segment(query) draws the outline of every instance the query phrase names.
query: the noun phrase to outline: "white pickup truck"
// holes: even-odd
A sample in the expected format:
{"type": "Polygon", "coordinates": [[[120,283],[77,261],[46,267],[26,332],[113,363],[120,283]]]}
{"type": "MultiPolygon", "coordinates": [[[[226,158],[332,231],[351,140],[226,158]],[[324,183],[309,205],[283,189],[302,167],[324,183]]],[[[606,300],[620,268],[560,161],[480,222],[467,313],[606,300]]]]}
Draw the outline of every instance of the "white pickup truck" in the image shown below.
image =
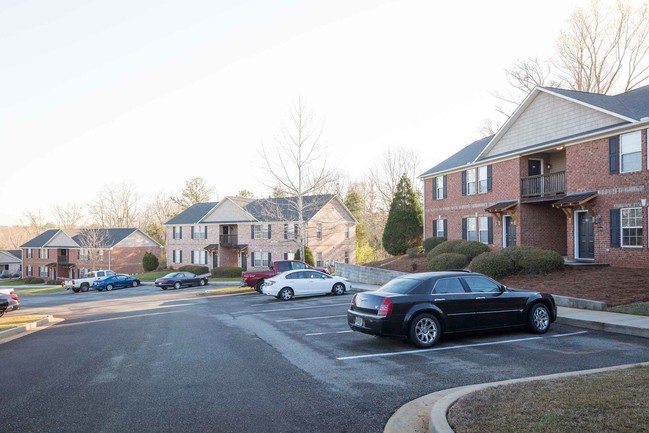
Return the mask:
{"type": "Polygon", "coordinates": [[[98,282],[101,281],[107,277],[114,275],[116,275],[116,273],[110,270],[99,270],[95,271],[92,271],[87,274],[87,277],[66,280],[64,283],[65,290],[72,289],[75,293],[82,292],[86,292],[98,282]]]}

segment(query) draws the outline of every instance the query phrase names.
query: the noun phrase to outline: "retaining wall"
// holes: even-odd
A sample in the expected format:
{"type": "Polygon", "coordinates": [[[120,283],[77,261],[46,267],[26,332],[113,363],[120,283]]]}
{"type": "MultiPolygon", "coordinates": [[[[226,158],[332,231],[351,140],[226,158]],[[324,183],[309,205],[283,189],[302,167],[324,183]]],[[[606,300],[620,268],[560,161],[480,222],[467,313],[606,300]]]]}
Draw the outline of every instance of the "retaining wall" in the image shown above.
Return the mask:
{"type": "Polygon", "coordinates": [[[368,267],[336,262],[335,265],[335,275],[346,278],[353,282],[357,282],[375,285],[382,285],[395,278],[407,274],[403,272],[388,270],[378,268],[368,267]]]}

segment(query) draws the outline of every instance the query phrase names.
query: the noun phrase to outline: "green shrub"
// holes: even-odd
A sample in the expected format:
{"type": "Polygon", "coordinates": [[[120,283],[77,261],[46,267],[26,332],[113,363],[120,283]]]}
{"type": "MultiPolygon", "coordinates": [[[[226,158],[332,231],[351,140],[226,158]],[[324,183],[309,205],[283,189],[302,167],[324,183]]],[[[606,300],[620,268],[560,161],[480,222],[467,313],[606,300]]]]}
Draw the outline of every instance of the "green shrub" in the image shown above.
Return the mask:
{"type": "Polygon", "coordinates": [[[12,276],[12,278],[20,278],[20,274],[16,273],[15,272],[12,276]]]}
{"type": "Polygon", "coordinates": [[[517,269],[510,257],[502,250],[495,252],[485,252],[477,256],[470,262],[469,267],[470,271],[481,273],[497,279],[512,275],[516,273],[517,269]]]}
{"type": "Polygon", "coordinates": [[[209,273],[209,269],[207,266],[191,265],[185,265],[178,268],[178,271],[189,272],[193,273],[197,275],[201,275],[209,273]]]}
{"type": "Polygon", "coordinates": [[[443,237],[429,237],[423,241],[424,252],[427,253],[440,244],[446,241],[447,239],[443,237]]]}
{"type": "Polygon", "coordinates": [[[149,272],[153,271],[157,269],[159,265],[159,261],[157,257],[153,254],[150,252],[146,252],[143,257],[142,260],[142,264],[144,272],[149,272]]]}
{"type": "Polygon", "coordinates": [[[519,264],[521,273],[528,274],[545,274],[558,271],[564,269],[564,259],[557,252],[550,250],[534,249],[524,253],[521,258],[519,264]]]}
{"type": "Polygon", "coordinates": [[[519,272],[521,267],[520,264],[522,259],[524,255],[528,254],[532,251],[539,249],[534,247],[528,246],[512,246],[506,248],[502,250],[502,254],[506,255],[511,261],[514,265],[516,269],[516,272],[519,272]]]}
{"type": "MultiPolygon", "coordinates": [[[[315,266],[315,263],[312,252],[308,246],[304,246],[305,255],[304,262],[312,266],[315,266]]],[[[295,261],[296,260],[302,260],[301,258],[300,249],[298,248],[294,256],[295,261]]]]}
{"type": "Polygon", "coordinates": [[[430,257],[429,255],[428,265],[429,271],[443,271],[453,269],[462,269],[466,267],[468,263],[468,259],[465,255],[457,253],[443,253],[430,257]]]}
{"type": "Polygon", "coordinates": [[[62,285],[62,280],[56,279],[58,280],[53,280],[51,279],[47,281],[48,286],[49,285],[62,285]]]}
{"type": "Polygon", "coordinates": [[[211,277],[228,278],[236,278],[241,277],[242,272],[244,272],[244,269],[240,267],[218,267],[211,270],[211,277]]]}
{"type": "Polygon", "coordinates": [[[413,258],[420,252],[420,248],[418,247],[411,247],[406,250],[406,255],[407,253],[408,257],[413,258]]]}
{"type": "Polygon", "coordinates": [[[45,282],[45,280],[41,278],[35,277],[29,277],[25,280],[25,284],[41,284],[45,282]]]}
{"type": "Polygon", "coordinates": [[[0,275],[0,279],[6,279],[11,277],[11,274],[7,272],[5,272],[0,275]]]}
{"type": "Polygon", "coordinates": [[[428,254],[429,259],[440,254],[449,253],[455,253],[464,255],[467,259],[468,263],[475,257],[484,252],[491,251],[488,246],[477,241],[457,240],[450,240],[441,243],[431,250],[428,254]]]}

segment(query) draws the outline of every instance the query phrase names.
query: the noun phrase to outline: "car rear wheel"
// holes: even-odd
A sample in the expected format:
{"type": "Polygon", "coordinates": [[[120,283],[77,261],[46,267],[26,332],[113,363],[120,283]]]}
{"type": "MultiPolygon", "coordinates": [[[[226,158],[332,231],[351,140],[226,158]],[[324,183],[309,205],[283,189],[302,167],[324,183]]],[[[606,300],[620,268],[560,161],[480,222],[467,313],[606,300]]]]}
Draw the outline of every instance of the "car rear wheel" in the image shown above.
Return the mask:
{"type": "Polygon", "coordinates": [[[79,287],[74,287],[72,288],[73,292],[77,293],[80,292],[81,288],[79,287]]]}
{"type": "Polygon", "coordinates": [[[166,286],[161,286],[162,291],[163,290],[167,290],[169,288],[166,286]]]}
{"type": "Polygon", "coordinates": [[[345,288],[344,284],[340,283],[336,283],[333,287],[332,289],[332,293],[335,295],[343,295],[345,292],[345,288]]]}
{"type": "Polygon", "coordinates": [[[138,286],[138,282],[137,281],[133,281],[132,283],[132,287],[136,287],[138,286]]]}
{"type": "Polygon", "coordinates": [[[109,283],[106,287],[107,292],[108,291],[111,291],[113,288],[114,287],[110,284],[109,283]]]}
{"type": "Polygon", "coordinates": [[[548,308],[542,304],[536,304],[531,308],[528,319],[528,327],[530,331],[537,334],[541,334],[545,333],[549,329],[550,323],[550,316],[548,308]]]}
{"type": "Polygon", "coordinates": [[[87,283],[83,283],[80,288],[81,291],[83,292],[87,292],[89,289],[89,285],[87,283]]]}
{"type": "Polygon", "coordinates": [[[282,289],[281,289],[278,295],[279,299],[284,300],[282,301],[287,301],[293,298],[294,294],[293,290],[290,288],[284,288],[282,289]]]}
{"type": "Polygon", "coordinates": [[[419,314],[411,323],[409,330],[408,338],[411,343],[417,347],[422,348],[429,348],[435,345],[439,341],[441,334],[441,329],[438,320],[430,313],[419,314]]]}
{"type": "Polygon", "coordinates": [[[262,293],[262,289],[264,282],[264,280],[259,280],[255,286],[255,290],[260,293],[262,293]]]}
{"type": "Polygon", "coordinates": [[[181,287],[181,283],[179,282],[175,282],[174,284],[174,288],[176,289],[180,289],[181,287]]]}

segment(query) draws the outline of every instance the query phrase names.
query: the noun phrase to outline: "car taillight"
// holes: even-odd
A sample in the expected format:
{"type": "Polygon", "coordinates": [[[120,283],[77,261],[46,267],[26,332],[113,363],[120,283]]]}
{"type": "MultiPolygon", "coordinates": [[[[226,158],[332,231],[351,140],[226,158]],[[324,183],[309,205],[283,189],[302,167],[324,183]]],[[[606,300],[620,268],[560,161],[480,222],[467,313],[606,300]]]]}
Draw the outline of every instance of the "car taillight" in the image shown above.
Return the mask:
{"type": "Polygon", "coordinates": [[[11,298],[16,301],[18,301],[18,296],[14,294],[10,296],[12,297],[11,298]]]}
{"type": "Polygon", "coordinates": [[[350,310],[354,305],[355,307],[355,302],[357,294],[354,294],[351,300],[350,305],[350,310]]]}
{"type": "Polygon", "coordinates": [[[244,274],[243,278],[246,279],[250,278],[249,277],[249,274],[244,274]]]}
{"type": "Polygon", "coordinates": [[[377,315],[379,316],[386,317],[391,313],[393,304],[391,300],[388,298],[384,298],[379,307],[378,313],[377,315]]]}

